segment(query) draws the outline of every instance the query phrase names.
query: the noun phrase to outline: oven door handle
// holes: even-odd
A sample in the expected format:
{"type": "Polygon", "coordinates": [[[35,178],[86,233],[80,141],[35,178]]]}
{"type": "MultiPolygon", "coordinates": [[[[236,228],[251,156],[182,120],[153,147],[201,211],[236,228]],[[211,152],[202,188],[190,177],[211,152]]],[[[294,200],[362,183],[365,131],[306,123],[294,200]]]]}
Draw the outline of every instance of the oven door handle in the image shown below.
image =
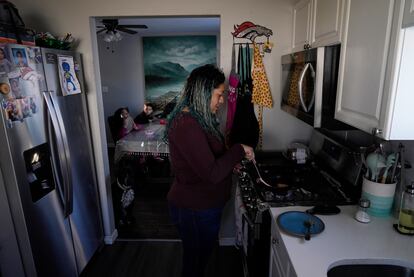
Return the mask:
{"type": "Polygon", "coordinates": [[[316,76],[315,71],[311,63],[306,63],[300,75],[299,81],[298,82],[298,86],[299,94],[301,105],[305,112],[309,112],[314,104],[315,98],[315,86],[313,86],[312,95],[312,97],[308,107],[306,106],[303,95],[303,88],[302,83],[303,85],[303,80],[307,70],[309,69],[311,70],[311,74],[314,84],[315,82],[315,78],[316,76]]]}

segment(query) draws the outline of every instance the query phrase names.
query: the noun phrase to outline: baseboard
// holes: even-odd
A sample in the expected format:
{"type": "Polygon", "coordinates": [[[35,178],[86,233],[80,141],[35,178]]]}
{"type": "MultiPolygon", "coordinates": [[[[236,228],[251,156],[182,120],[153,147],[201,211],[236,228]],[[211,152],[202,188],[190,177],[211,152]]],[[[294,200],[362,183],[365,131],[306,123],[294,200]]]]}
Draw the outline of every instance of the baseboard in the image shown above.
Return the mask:
{"type": "Polygon", "coordinates": [[[104,240],[105,244],[110,245],[112,245],[114,243],[118,236],[118,232],[117,229],[114,229],[113,233],[111,235],[107,236],[104,237],[104,240]]]}
{"type": "Polygon", "coordinates": [[[224,238],[219,238],[219,245],[222,246],[234,246],[236,241],[235,237],[222,237],[224,238]]]}
{"type": "Polygon", "coordinates": [[[117,241],[121,242],[125,241],[136,242],[166,242],[181,243],[181,240],[179,239],[141,239],[123,238],[118,238],[117,241]]]}

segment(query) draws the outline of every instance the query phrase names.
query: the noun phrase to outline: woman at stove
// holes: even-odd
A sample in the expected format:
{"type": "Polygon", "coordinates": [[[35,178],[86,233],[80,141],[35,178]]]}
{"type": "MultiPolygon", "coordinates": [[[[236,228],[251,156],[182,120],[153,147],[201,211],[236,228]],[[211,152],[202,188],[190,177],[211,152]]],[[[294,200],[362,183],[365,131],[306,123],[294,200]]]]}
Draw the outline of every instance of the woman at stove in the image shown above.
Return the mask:
{"type": "Polygon", "coordinates": [[[219,129],[219,125],[215,115],[223,101],[225,87],[224,83],[225,77],[222,71],[213,65],[205,65],[193,70],[187,80],[182,95],[175,108],[169,117],[166,133],[169,145],[172,168],[175,175],[175,180],[167,196],[169,204],[172,221],[176,225],[183,244],[183,277],[195,277],[204,276],[204,271],[209,257],[217,241],[222,211],[224,206],[230,195],[231,185],[231,175],[233,167],[245,157],[250,160],[254,158],[254,150],[247,145],[237,144],[226,150],[223,136],[219,129]]]}

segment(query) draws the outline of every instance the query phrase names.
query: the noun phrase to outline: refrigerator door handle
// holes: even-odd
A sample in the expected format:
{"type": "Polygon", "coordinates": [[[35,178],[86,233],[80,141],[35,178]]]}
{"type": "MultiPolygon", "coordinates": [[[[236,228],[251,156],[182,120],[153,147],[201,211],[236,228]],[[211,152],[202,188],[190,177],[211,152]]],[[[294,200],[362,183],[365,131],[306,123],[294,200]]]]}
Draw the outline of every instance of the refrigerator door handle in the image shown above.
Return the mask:
{"type": "MultiPolygon", "coordinates": [[[[72,213],[73,209],[72,201],[73,195],[71,183],[71,176],[68,165],[68,158],[67,160],[68,152],[65,143],[64,135],[62,131],[61,124],[59,124],[59,118],[50,92],[43,92],[44,97],[56,136],[57,147],[60,154],[58,154],[62,172],[63,178],[63,187],[64,209],[64,216],[67,217],[72,213]]],[[[52,158],[56,156],[53,154],[52,158]]],[[[67,147],[67,139],[66,141],[66,145],[67,147]]]]}
{"type": "MultiPolygon", "coordinates": [[[[51,116],[51,112],[53,112],[49,110],[49,112],[47,116],[47,133],[50,143],[51,152],[50,150],[51,157],[52,171],[54,179],[57,185],[59,194],[63,204],[64,208],[65,211],[66,209],[66,197],[65,190],[62,186],[61,174],[62,170],[61,169],[59,173],[58,167],[57,165],[61,166],[61,164],[57,162],[58,160],[56,156],[55,150],[55,145],[57,145],[58,144],[54,142],[53,134],[53,130],[55,130],[55,134],[57,132],[55,127],[53,126],[51,116]]],[[[62,146],[56,146],[57,147],[59,152],[60,152],[60,147],[62,146]]],[[[66,216],[66,212],[64,212],[65,214],[66,216]]],[[[55,137],[57,136],[56,134],[55,137]]]]}
{"type": "Polygon", "coordinates": [[[60,127],[61,133],[65,154],[66,159],[65,160],[65,166],[66,170],[65,174],[67,177],[68,198],[68,202],[67,202],[69,214],[73,213],[73,195],[72,176],[71,163],[70,152],[67,134],[63,120],[62,114],[56,99],[55,100],[54,92],[49,93],[53,105],[56,112],[57,119],[60,127]]]}

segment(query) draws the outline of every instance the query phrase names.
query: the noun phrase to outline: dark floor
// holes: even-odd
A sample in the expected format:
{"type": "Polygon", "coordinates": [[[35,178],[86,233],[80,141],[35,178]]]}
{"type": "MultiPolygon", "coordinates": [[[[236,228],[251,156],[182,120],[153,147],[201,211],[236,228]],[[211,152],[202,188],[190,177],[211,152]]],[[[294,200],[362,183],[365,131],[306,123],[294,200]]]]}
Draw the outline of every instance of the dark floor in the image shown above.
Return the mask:
{"type": "MultiPolygon", "coordinates": [[[[120,198],[122,194],[116,183],[115,174],[118,168],[113,163],[114,148],[109,148],[108,153],[110,161],[113,200],[116,223],[120,239],[126,239],[122,241],[118,241],[113,245],[108,245],[96,254],[82,273],[81,277],[107,276],[122,277],[167,277],[179,277],[181,273],[181,261],[182,249],[175,226],[171,225],[166,197],[170,187],[172,178],[165,175],[165,164],[160,164],[159,168],[156,162],[145,172],[145,176],[138,175],[134,181],[135,198],[131,213],[135,220],[132,224],[120,224],[121,212],[120,198]],[[158,178],[157,174],[162,171],[163,178],[158,178]],[[126,241],[129,239],[145,239],[134,241],[126,241]]],[[[243,277],[241,258],[238,250],[231,246],[221,247],[217,246],[212,255],[205,276],[210,277],[243,277]]]]}
{"type": "Polygon", "coordinates": [[[171,185],[172,178],[169,174],[169,163],[149,158],[143,163],[138,161],[139,157],[126,158],[127,163],[119,163],[123,166],[130,166],[134,169],[135,173],[133,184],[135,193],[135,199],[131,208],[130,213],[134,220],[125,225],[125,220],[122,222],[121,211],[121,206],[120,202],[122,191],[117,185],[115,176],[118,168],[113,163],[114,148],[108,148],[108,154],[110,162],[111,177],[112,183],[112,191],[114,211],[119,238],[126,239],[178,239],[178,234],[175,226],[171,224],[168,209],[166,197],[171,185]]]}
{"type": "MultiPolygon", "coordinates": [[[[102,277],[106,276],[127,277],[131,276],[138,277],[179,277],[181,272],[181,256],[182,250],[180,242],[158,241],[130,241],[126,242],[116,242],[114,245],[106,246],[92,259],[81,275],[81,277],[93,277],[97,276],[102,277]]],[[[205,277],[243,277],[241,259],[238,250],[231,246],[221,247],[216,248],[212,255],[207,268],[205,277]]]]}
{"type": "Polygon", "coordinates": [[[175,226],[171,223],[167,204],[166,197],[170,184],[160,183],[156,184],[146,183],[148,184],[143,184],[141,188],[137,189],[135,194],[136,196],[132,212],[135,219],[134,223],[127,225],[121,225],[119,223],[117,227],[120,238],[149,239],[178,239],[178,234],[175,226]]]}

